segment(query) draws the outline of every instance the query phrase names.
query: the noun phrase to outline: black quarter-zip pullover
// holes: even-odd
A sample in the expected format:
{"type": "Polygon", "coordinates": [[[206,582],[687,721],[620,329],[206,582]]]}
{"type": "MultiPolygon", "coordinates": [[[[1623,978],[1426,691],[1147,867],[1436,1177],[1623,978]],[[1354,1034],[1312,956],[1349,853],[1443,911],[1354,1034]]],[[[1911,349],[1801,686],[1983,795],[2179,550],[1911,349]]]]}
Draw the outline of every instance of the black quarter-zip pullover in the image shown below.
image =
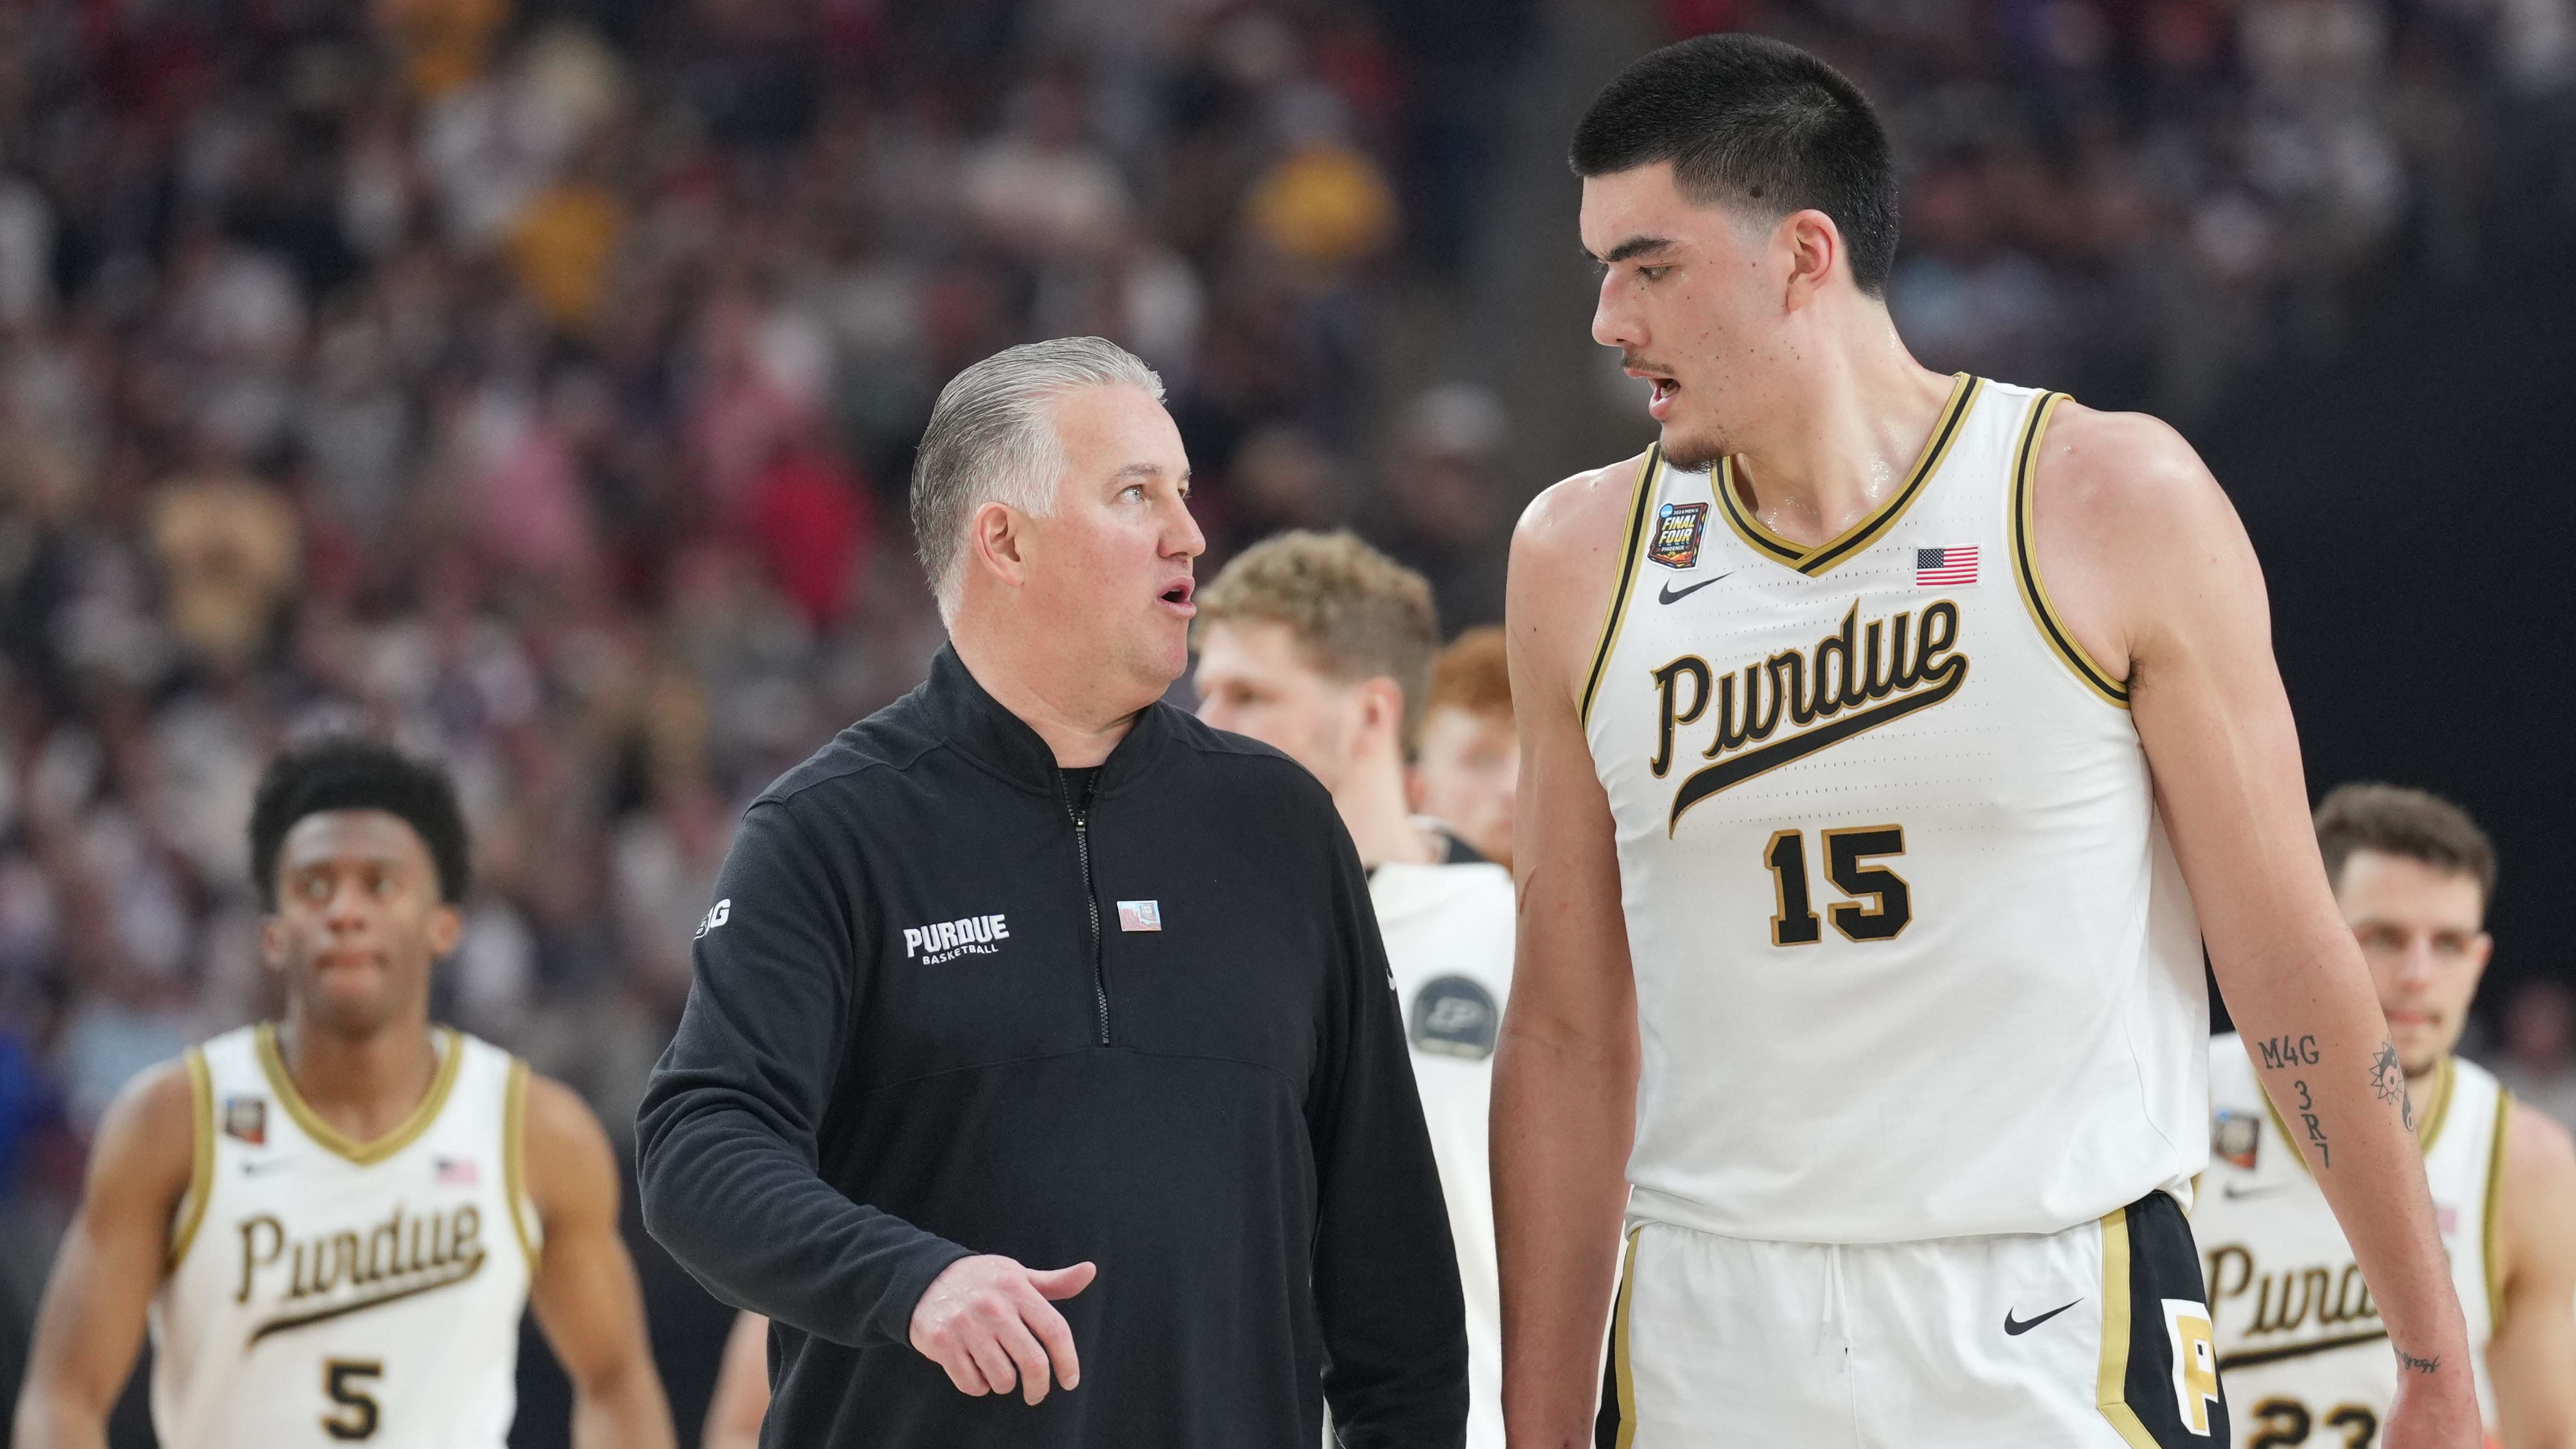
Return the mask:
{"type": "Polygon", "coordinates": [[[802,1446],[1205,1446],[1313,1449],[1327,1402],[1344,1445],[1438,1449],[1463,1442],[1466,1351],[1454,1251],[1364,874],[1326,791],[1285,756],[1160,704],[1148,707],[1094,776],[1074,776],[943,647],[923,687],[841,734],[747,810],[696,946],[694,986],[678,1033],[655,1070],[638,1117],[642,1205],[652,1233],[721,1298],[771,1315],[774,1397],[763,1443],[802,1446]],[[1001,1253],[1037,1269],[1095,1261],[1096,1282],[1062,1304],[1081,1358],[1081,1385],[1031,1408],[1014,1395],[967,1397],[907,1342],[912,1308],[936,1274],[972,1253],[1001,1253]]]}

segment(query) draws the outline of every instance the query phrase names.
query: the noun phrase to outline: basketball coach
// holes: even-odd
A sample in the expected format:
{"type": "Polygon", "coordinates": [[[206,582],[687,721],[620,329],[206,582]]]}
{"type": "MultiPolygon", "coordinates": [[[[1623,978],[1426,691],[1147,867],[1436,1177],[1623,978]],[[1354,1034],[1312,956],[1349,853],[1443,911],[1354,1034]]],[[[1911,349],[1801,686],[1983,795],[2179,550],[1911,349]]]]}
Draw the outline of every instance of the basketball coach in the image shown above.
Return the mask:
{"type": "Polygon", "coordinates": [[[912,521],[950,637],[921,688],[840,735],[758,797],[745,814],[696,944],[694,990],[639,1110],[641,1201],[651,1233],[721,1298],[772,1317],[769,1444],[805,1446],[1313,1446],[1330,1418],[1344,1446],[1459,1446],[1468,1399],[1461,1299],[1446,1217],[1365,877],[1327,791],[1286,757],[1159,702],[1186,665],[1194,560],[1205,544],[1187,509],[1188,461],[1153,372],[1110,342],[1078,337],[1011,348],[960,373],[939,396],[912,476],[912,521]]]}

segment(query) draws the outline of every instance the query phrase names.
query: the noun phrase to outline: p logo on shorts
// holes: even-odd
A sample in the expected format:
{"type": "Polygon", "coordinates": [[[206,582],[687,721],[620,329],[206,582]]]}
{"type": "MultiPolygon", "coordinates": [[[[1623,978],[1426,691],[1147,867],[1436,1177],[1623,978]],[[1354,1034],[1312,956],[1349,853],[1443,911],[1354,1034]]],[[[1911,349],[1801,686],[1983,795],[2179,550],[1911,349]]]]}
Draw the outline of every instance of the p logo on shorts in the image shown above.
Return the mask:
{"type": "Polygon", "coordinates": [[[2221,1402],[2212,1324],[2206,1305],[2192,1300],[2167,1298],[2161,1301],[2172,1357],[2172,1378],[2178,1416],[2192,1434],[2206,1436],[2211,1432],[2211,1407],[2221,1402]]]}

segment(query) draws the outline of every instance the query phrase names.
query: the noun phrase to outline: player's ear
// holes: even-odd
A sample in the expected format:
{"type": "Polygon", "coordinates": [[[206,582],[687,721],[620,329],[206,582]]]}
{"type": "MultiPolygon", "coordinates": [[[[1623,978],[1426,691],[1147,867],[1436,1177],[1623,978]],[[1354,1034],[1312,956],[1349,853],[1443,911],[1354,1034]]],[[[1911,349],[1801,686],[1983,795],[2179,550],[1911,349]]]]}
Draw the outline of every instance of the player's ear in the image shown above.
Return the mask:
{"type": "Polygon", "coordinates": [[[285,938],[280,916],[272,911],[261,916],[259,935],[259,948],[263,963],[269,970],[282,971],[285,966],[285,938]]]}
{"type": "Polygon", "coordinates": [[[461,941],[463,929],[462,913],[456,905],[442,901],[434,910],[428,923],[428,942],[433,960],[444,958],[455,950],[461,941]]]}
{"type": "Polygon", "coordinates": [[[1810,208],[1795,212],[1781,221],[1777,237],[1787,253],[1786,305],[1792,312],[1805,306],[1827,286],[1843,256],[1843,243],[1836,225],[1824,212],[1810,208]]]}

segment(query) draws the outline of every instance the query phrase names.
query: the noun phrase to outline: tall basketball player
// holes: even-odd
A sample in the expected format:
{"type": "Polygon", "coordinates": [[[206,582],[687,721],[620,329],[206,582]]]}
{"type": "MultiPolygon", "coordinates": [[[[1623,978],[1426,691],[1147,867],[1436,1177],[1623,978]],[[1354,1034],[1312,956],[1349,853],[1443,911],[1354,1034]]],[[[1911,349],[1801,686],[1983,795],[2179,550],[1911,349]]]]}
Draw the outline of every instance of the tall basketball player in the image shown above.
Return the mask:
{"type": "MultiPolygon", "coordinates": [[[[2576,1148],[2562,1127],[2514,1100],[2488,1071],[2453,1054],[2493,945],[2482,924],[2496,869],[2492,844],[2460,808],[2419,790],[2364,783],[2330,792],[2316,814],[2317,841],[2340,907],[2369,965],[2393,1033],[2385,1070],[2403,1074],[2416,1109],[2414,1126],[2456,1289],[2468,1322],[2484,1417],[2504,1449],[2576,1449],[2576,1148]]],[[[2305,1039],[2229,1035],[2211,1042],[2213,1162],[2197,1189],[2192,1223],[2208,1264],[2216,1349],[2244,1449],[2371,1444],[2398,1382],[2379,1310],[2286,1121],[2255,1085],[2258,1063],[2306,1062],[2305,1039]]]]}
{"type": "Polygon", "coordinates": [[[2402,1369],[2388,1449],[2473,1449],[2479,1432],[2466,1337],[2396,1082],[2378,1069],[2388,1030],[2312,849],[2295,733],[2269,649],[2260,572],[2223,494],[2179,436],[2147,417],[2094,413],[2053,394],[1919,367],[1883,304],[1897,221],[1888,141],[1863,96],[1822,62],[1778,42],[1723,35],[1645,56],[1599,95],[1575,135],[1583,244],[1603,268],[1593,334],[1651,386],[1659,446],[1542,494],[1517,530],[1507,605],[1522,754],[1519,953],[1495,1079],[1494,1159],[1512,1443],[1561,1449],[1588,1437],[1624,1203],[1630,1264],[1613,1347],[1624,1444],[2212,1446],[2227,1432],[2199,1266],[2181,1204],[2206,1156],[2206,1015],[2200,942],[2248,1033],[2315,1041],[2315,1058],[2264,1071],[2367,1275],[2402,1369]]]}
{"type": "Polygon", "coordinates": [[[286,984],[285,1019],[224,1034],[137,1078],[110,1107],[41,1310],[14,1442],[37,1449],[103,1449],[105,1424],[149,1324],[155,1346],[151,1408],[159,1442],[174,1449],[341,1445],[500,1448],[513,1418],[517,1328],[529,1303],[573,1382],[575,1443],[655,1448],[675,1441],[648,1349],[636,1276],[618,1233],[618,1172],[605,1134],[576,1096],[490,1045],[428,1022],[431,965],[459,941],[468,842],[446,777],[376,744],[338,739],[285,755],[263,777],[250,826],[252,866],[265,907],[261,951],[286,984]]]}

